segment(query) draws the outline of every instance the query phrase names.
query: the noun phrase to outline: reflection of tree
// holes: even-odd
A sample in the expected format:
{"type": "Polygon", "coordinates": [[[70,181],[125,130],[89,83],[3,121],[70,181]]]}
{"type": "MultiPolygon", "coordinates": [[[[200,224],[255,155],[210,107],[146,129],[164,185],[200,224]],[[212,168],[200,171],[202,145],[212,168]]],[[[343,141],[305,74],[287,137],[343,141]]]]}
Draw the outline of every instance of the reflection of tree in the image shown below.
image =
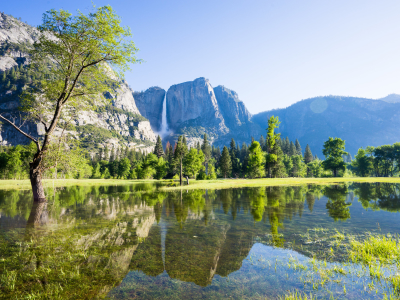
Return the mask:
{"type": "Polygon", "coordinates": [[[325,195],[328,199],[326,206],[328,210],[329,215],[336,221],[341,220],[339,221],[344,221],[350,218],[350,211],[349,207],[352,203],[346,202],[346,197],[348,193],[348,189],[346,185],[335,185],[330,187],[325,187],[324,192],[325,195]]]}
{"type": "Polygon", "coordinates": [[[47,201],[41,202],[34,201],[33,203],[32,201],[32,206],[30,214],[27,223],[27,227],[34,227],[46,225],[48,222],[48,220],[47,201]]]}
{"type": "Polygon", "coordinates": [[[351,188],[354,189],[355,194],[358,198],[365,210],[366,209],[378,210],[382,209],[392,212],[400,212],[400,184],[388,183],[354,183],[351,188]]]}
{"type": "Polygon", "coordinates": [[[253,217],[254,221],[258,222],[262,220],[265,208],[266,196],[265,192],[265,188],[256,188],[252,189],[248,189],[248,195],[250,199],[251,213],[253,217]]]}

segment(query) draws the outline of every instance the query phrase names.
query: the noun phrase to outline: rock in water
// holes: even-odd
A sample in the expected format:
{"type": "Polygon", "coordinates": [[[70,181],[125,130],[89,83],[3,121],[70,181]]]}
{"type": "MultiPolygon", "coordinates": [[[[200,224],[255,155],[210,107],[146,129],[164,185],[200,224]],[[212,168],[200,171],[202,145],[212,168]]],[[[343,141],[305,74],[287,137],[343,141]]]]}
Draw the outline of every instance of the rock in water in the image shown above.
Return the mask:
{"type": "Polygon", "coordinates": [[[140,112],[140,114],[149,120],[153,130],[157,132],[161,131],[162,119],[162,115],[163,103],[165,96],[166,92],[164,89],[157,87],[152,87],[143,92],[136,92],[133,94],[137,106],[140,112]]]}

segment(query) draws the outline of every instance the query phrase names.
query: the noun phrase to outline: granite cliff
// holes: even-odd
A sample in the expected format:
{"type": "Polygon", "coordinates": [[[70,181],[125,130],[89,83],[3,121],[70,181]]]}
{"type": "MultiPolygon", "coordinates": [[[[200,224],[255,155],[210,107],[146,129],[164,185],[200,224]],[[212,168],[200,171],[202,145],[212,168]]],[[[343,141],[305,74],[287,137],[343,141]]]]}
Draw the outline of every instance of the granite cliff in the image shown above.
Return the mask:
{"type": "Polygon", "coordinates": [[[172,133],[167,139],[174,140],[178,134],[186,134],[189,145],[194,145],[197,141],[201,140],[204,133],[207,133],[211,142],[223,145],[233,137],[239,142],[244,142],[251,138],[252,133],[258,132],[257,126],[251,122],[251,115],[246,108],[244,104],[239,98],[237,93],[222,86],[213,88],[208,79],[202,77],[191,81],[171,86],[166,95],[166,113],[168,126],[172,133]]]}
{"type": "Polygon", "coordinates": [[[164,89],[157,87],[152,87],[143,92],[136,92],[133,94],[137,106],[140,112],[140,114],[149,120],[152,128],[154,131],[158,132],[161,130],[163,103],[166,93],[164,89]]]}

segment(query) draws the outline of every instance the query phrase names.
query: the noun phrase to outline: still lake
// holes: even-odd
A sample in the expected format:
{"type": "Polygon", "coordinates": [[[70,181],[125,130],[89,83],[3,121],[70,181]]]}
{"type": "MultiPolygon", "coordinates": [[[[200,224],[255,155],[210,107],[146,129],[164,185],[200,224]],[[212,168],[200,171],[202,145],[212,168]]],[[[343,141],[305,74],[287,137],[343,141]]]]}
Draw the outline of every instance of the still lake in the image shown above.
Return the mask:
{"type": "MultiPolygon", "coordinates": [[[[347,262],[344,245],[335,244],[334,236],[342,233],[362,237],[369,233],[400,234],[400,185],[385,183],[358,183],[322,186],[316,185],[246,188],[218,190],[161,190],[162,184],[140,184],[125,186],[82,186],[47,189],[48,203],[32,206],[31,191],[0,191],[0,299],[98,299],[280,299],[290,292],[298,291],[313,295],[318,299],[382,299],[393,290],[388,282],[372,278],[368,270],[359,265],[347,262]]],[[[398,269],[387,269],[386,275],[398,269]]]]}

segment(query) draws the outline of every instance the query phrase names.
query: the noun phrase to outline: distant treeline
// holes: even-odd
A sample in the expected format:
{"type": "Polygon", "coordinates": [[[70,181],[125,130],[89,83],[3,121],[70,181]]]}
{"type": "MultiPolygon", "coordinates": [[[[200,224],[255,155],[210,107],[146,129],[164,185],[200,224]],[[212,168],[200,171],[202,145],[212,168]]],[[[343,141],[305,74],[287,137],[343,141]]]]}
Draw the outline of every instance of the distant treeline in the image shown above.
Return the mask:
{"type": "MultiPolygon", "coordinates": [[[[307,145],[304,152],[298,140],[290,141],[288,137],[284,139],[274,132],[280,123],[278,118],[271,117],[266,137],[261,136],[259,141],[252,139],[250,144],[243,143],[240,147],[233,138],[229,146],[224,146],[222,150],[210,144],[205,133],[202,142],[191,148],[187,144],[186,138],[183,134],[173,146],[169,142],[163,149],[161,137],[158,137],[154,152],[147,154],[127,147],[99,148],[98,152],[93,155],[76,145],[70,145],[66,148],[54,145],[49,149],[45,178],[74,178],[165,179],[186,177],[200,180],[222,178],[264,178],[352,176],[372,176],[381,177],[396,176],[400,171],[400,143],[375,147],[360,148],[353,162],[350,155],[345,150],[345,142],[339,138],[330,138],[323,144],[323,153],[326,160],[321,160],[312,154],[310,147],[307,145]]],[[[21,179],[28,178],[29,170],[29,164],[36,150],[35,145],[31,144],[26,146],[18,145],[14,147],[6,146],[0,146],[0,175],[2,179],[21,179]]]]}

